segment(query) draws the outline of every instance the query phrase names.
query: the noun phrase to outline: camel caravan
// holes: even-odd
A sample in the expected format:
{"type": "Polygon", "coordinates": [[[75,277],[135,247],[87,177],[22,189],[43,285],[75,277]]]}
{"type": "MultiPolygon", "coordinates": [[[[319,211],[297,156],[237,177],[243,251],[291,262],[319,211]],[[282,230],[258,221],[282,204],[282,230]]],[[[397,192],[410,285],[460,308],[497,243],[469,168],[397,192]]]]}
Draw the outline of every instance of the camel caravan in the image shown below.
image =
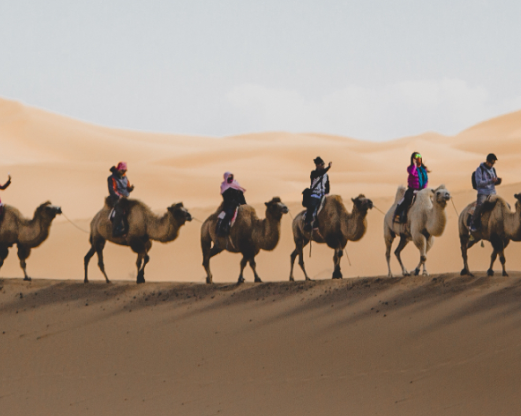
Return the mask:
{"type": "MultiPolygon", "coordinates": [[[[149,254],[153,241],[167,243],[176,240],[182,227],[194,218],[180,202],[167,207],[163,214],[157,215],[143,202],[129,197],[134,188],[126,175],[127,163],[121,161],[117,166],[113,166],[108,181],[109,195],[100,211],[94,216],[90,224],[89,249],[84,258],[84,283],[88,283],[88,267],[91,258],[97,253],[98,266],[107,283],[111,283],[105,270],[103,250],[107,241],[130,248],[136,255],[137,283],[145,283],[145,268],[150,259],[149,254]]],[[[245,283],[244,270],[249,263],[256,283],[263,282],[257,271],[255,258],[261,250],[272,251],[277,247],[281,236],[281,220],[290,211],[278,196],[265,203],[264,219],[259,218],[253,206],[246,204],[245,191],[230,172],[226,172],[221,187],[222,204],[201,225],[200,241],[207,285],[214,282],[210,266],[210,259],[224,251],[241,254],[238,283],[245,283]]],[[[296,257],[306,280],[311,280],[304,266],[304,249],[309,244],[310,257],[312,243],[325,244],[334,251],[332,279],[343,278],[340,264],[348,241],[361,241],[367,230],[367,214],[375,205],[363,194],[351,199],[353,206],[349,213],[341,196],[331,194],[328,172],[332,166],[331,161],[327,167],[321,157],[314,158],[315,167],[310,176],[310,187],[303,191],[303,210],[293,218],[292,227],[295,248],[291,254],[289,280],[294,281],[294,265],[296,257]]],[[[404,277],[410,274],[401,260],[401,252],[411,240],[419,251],[419,262],[413,272],[427,277],[427,254],[433,246],[435,237],[443,236],[447,222],[446,208],[452,196],[444,184],[433,189],[428,186],[428,170],[419,152],[413,152],[408,168],[408,187],[398,186],[395,201],[384,216],[385,256],[390,279],[394,276],[391,270],[391,250],[394,239],[399,237],[399,244],[394,252],[404,277]]],[[[510,241],[521,241],[521,193],[515,195],[516,200],[514,212],[504,199],[496,195],[495,187],[501,183],[494,167],[498,157],[490,153],[472,175],[472,185],[477,191],[477,200],[471,203],[459,214],[458,227],[463,265],[461,275],[471,275],[468,263],[468,250],[482,240],[490,241],[493,249],[487,275],[492,276],[494,263],[499,254],[503,275],[508,277],[504,251],[510,241]]],[[[62,213],[61,208],[46,202],[37,207],[32,219],[25,218],[17,209],[0,201],[0,268],[10,249],[15,244],[25,280],[31,280],[26,271],[26,261],[32,251],[48,238],[52,222],[56,216],[62,213]]],[[[11,176],[0,190],[6,189],[11,183],[11,176]]]]}

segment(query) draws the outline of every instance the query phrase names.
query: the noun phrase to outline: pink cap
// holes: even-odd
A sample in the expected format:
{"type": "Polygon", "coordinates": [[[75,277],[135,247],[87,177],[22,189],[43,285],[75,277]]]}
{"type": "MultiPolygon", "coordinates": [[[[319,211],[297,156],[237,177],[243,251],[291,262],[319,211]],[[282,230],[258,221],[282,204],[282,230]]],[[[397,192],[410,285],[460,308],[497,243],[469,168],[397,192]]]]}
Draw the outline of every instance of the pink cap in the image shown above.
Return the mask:
{"type": "Polygon", "coordinates": [[[125,162],[119,162],[116,168],[117,170],[122,171],[126,171],[127,169],[127,163],[125,162]]]}

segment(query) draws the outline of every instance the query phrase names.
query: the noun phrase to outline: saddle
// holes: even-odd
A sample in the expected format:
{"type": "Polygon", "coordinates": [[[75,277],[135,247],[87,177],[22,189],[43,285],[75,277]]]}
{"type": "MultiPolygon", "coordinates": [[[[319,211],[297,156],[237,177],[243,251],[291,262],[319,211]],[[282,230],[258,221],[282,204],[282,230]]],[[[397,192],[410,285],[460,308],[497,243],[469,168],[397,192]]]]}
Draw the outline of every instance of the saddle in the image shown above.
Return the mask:
{"type": "Polygon", "coordinates": [[[397,216],[396,211],[400,205],[404,202],[404,197],[402,197],[400,201],[398,203],[395,211],[395,215],[393,217],[393,222],[399,224],[403,224],[407,222],[408,213],[415,203],[416,201],[417,196],[417,192],[414,192],[413,197],[411,203],[407,209],[402,212],[402,216],[400,217],[397,216]]]}
{"type": "Polygon", "coordinates": [[[216,227],[216,232],[218,236],[227,236],[234,225],[238,216],[239,208],[241,206],[237,206],[231,219],[227,223],[225,220],[226,216],[226,212],[223,210],[219,213],[217,222],[216,227]]]}
{"type": "MultiPolygon", "coordinates": [[[[481,220],[482,216],[488,212],[492,211],[492,210],[495,206],[497,202],[497,198],[493,195],[489,195],[483,204],[480,216],[481,220]]],[[[470,207],[467,213],[466,221],[465,222],[466,224],[470,229],[471,225],[471,220],[476,208],[477,202],[473,202],[470,207]]],[[[510,206],[507,202],[507,204],[510,209],[510,206]]]]}
{"type": "Polygon", "coordinates": [[[111,209],[108,217],[112,224],[112,233],[113,237],[120,237],[124,236],[128,233],[129,227],[127,217],[129,210],[129,201],[125,198],[121,199],[115,203],[110,197],[107,197],[105,201],[106,205],[111,209]]]}

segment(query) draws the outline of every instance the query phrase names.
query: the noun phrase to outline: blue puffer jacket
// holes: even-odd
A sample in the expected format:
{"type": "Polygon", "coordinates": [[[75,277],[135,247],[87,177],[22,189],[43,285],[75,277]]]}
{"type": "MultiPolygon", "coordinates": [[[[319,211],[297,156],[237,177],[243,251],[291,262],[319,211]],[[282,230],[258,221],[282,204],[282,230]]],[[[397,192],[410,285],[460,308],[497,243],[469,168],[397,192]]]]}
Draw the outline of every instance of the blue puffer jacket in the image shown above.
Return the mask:
{"type": "Polygon", "coordinates": [[[485,163],[481,163],[477,169],[475,175],[476,182],[478,194],[485,195],[492,195],[496,194],[495,185],[492,181],[493,178],[497,178],[497,176],[494,168],[489,168],[485,163]]]}

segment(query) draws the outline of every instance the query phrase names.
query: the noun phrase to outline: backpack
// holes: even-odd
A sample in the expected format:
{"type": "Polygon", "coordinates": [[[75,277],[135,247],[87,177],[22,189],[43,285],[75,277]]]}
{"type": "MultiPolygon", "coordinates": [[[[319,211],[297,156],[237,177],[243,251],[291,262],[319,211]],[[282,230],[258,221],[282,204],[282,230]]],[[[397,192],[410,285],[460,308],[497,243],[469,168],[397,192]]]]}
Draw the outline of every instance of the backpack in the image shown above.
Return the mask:
{"type": "MultiPolygon", "coordinates": [[[[477,170],[472,173],[471,180],[473,189],[477,190],[476,173],[477,170]]],[[[493,167],[492,169],[497,179],[497,174],[495,168],[493,167]]],[[[478,168],[478,169],[482,169],[481,164],[478,168]]]]}
{"type": "MultiPolygon", "coordinates": [[[[311,188],[307,188],[302,192],[303,198],[302,202],[302,206],[307,208],[307,207],[309,204],[311,198],[312,192],[315,188],[320,182],[320,180],[315,183],[315,185],[311,188]]],[[[325,175],[324,174],[319,177],[317,178],[321,178],[325,175]]]]}

